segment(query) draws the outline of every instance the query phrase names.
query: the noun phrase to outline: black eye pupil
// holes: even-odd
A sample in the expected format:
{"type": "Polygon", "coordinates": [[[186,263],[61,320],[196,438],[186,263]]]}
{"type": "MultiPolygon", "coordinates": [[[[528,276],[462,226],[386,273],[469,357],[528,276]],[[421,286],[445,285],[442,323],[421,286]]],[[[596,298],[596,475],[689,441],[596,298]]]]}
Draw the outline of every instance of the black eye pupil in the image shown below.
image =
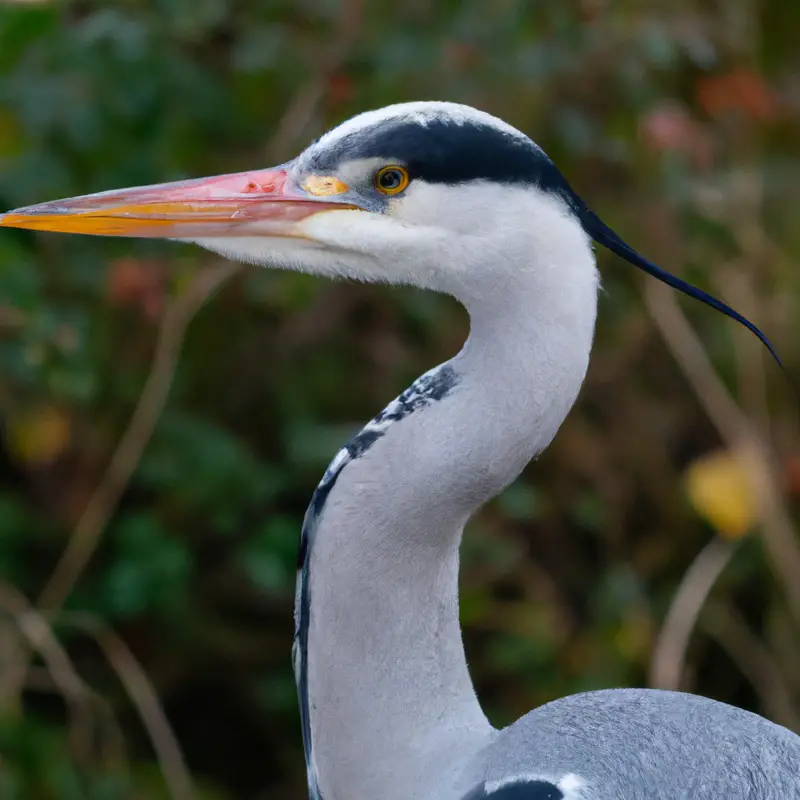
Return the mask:
{"type": "Polygon", "coordinates": [[[401,185],[403,178],[402,174],[397,170],[387,170],[380,175],[379,180],[380,186],[385,189],[394,189],[401,185]]]}

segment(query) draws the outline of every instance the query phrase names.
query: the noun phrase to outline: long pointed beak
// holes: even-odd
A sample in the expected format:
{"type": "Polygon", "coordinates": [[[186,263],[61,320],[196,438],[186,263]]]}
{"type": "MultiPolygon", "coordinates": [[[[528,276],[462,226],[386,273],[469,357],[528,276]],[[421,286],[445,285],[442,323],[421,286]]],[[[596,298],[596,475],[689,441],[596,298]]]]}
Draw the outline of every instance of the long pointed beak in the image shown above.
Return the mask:
{"type": "Polygon", "coordinates": [[[286,166],[273,169],[239,173],[92,194],[22,208],[0,215],[0,226],[46,231],[111,236],[186,239],[244,236],[288,236],[304,238],[300,222],[309,216],[327,210],[358,209],[357,205],[346,199],[348,187],[333,178],[312,177],[306,189],[292,186],[286,166]]]}

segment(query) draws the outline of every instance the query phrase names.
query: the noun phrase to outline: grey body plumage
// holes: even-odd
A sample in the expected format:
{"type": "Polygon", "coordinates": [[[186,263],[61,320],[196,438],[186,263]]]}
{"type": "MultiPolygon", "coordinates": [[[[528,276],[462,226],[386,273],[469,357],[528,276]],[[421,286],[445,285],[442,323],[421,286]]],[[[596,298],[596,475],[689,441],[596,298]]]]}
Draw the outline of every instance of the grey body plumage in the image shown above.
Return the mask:
{"type": "Polygon", "coordinates": [[[691,800],[800,800],[800,737],[748,712],[693,695],[630,689],[580,694],[546,704],[500,732],[489,724],[475,696],[465,659],[458,616],[458,554],[463,526],[477,508],[504,489],[549,444],[576,399],[586,372],[594,333],[598,281],[591,239],[654,276],[738,320],[773,350],[761,331],[728,306],[644,259],[591,212],[540,148],[522,133],[488,114],[453,103],[411,103],[358,115],[322,137],[294,160],[279,168],[76,198],[0,214],[0,225],[97,234],[180,237],[242,261],[329,276],[412,285],[453,295],[470,313],[470,337],[455,358],[423,375],[339,451],[315,493],[303,525],[296,602],[294,654],[311,800],[691,800]]]}
{"type": "Polygon", "coordinates": [[[503,731],[486,753],[488,779],[514,772],[545,776],[555,771],[585,777],[585,785],[574,797],[634,800],[692,800],[712,798],[735,800],[800,798],[800,747],[797,736],[751,713],[695,695],[644,689],[626,689],[593,692],[560,699],[531,712],[503,731]]]}

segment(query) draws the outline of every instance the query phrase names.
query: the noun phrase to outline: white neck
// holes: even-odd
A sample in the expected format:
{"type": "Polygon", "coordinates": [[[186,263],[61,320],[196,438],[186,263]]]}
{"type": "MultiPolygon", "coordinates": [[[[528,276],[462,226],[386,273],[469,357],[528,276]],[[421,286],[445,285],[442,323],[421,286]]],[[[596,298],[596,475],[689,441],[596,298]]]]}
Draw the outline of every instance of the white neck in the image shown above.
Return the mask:
{"type": "Polygon", "coordinates": [[[312,764],[323,800],[376,797],[389,800],[427,797],[429,785],[450,785],[463,762],[489,741],[494,733],[476,699],[464,655],[458,613],[458,552],[463,526],[473,512],[517,477],[526,464],[548,445],[575,400],[587,368],[595,321],[597,281],[591,249],[576,225],[560,249],[551,249],[546,258],[502,278],[489,276],[480,291],[461,296],[471,315],[471,335],[461,352],[445,366],[451,368],[455,383],[441,398],[425,403],[392,424],[377,423],[382,435],[341,469],[342,455],[334,462],[335,482],[322,503],[308,512],[307,609],[298,609],[307,628],[307,697],[313,753],[312,764]]]}

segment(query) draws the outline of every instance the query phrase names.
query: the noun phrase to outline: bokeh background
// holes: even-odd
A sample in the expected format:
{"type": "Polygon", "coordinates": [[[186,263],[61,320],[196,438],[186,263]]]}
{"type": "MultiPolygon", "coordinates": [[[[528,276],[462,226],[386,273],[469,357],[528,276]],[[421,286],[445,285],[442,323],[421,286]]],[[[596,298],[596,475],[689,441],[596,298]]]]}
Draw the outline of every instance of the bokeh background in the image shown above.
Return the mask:
{"type": "MultiPolygon", "coordinates": [[[[452,301],[405,289],[353,285],[230,265],[187,245],[45,235],[3,229],[0,233],[0,798],[6,800],[248,799],[305,797],[303,760],[290,656],[295,558],[303,509],[328,460],[346,438],[421,372],[456,353],[467,332],[467,316],[452,301]]],[[[0,209],[97,190],[271,165],[290,157],[327,128],[361,110],[410,99],[448,99],[480,106],[528,132],[545,148],[594,209],[651,259],[727,299],[765,329],[799,384],[800,173],[800,4],[792,0],[531,3],[527,0],[267,0],[79,0],[68,2],[0,1],[0,209]]],[[[754,337],[703,306],[675,295],[602,251],[603,292],[593,365],[577,406],[548,452],[470,524],[463,550],[462,611],[474,680],[497,726],[554,697],[589,688],[629,685],[677,686],[753,709],[800,731],[800,543],[796,531],[800,477],[797,394],[754,337]]]]}

